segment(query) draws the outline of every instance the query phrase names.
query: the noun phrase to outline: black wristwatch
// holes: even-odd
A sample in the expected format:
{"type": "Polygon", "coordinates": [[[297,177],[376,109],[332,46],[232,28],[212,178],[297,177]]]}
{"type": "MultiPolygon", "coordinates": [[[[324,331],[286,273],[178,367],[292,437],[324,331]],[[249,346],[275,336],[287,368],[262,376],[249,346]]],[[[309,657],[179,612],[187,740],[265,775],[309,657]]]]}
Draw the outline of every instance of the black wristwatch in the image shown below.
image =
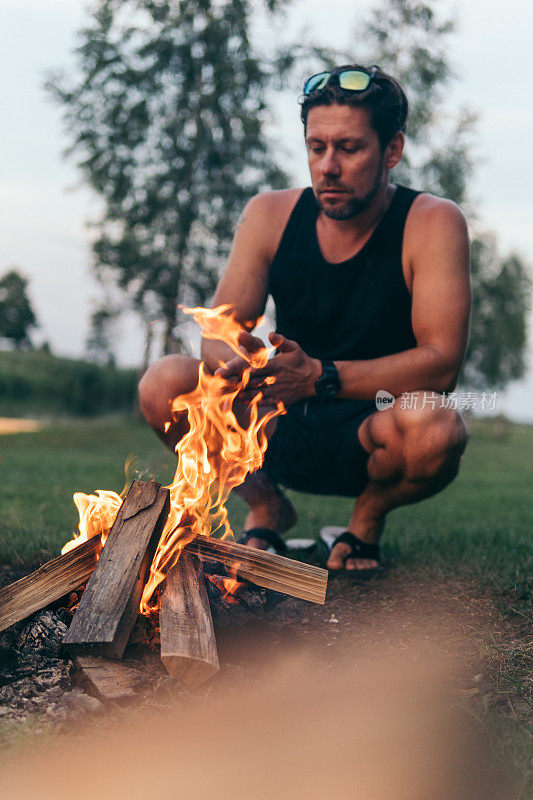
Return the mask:
{"type": "Polygon", "coordinates": [[[321,360],[322,368],[322,373],[315,383],[316,396],[323,402],[333,399],[337,395],[341,388],[341,384],[337,369],[333,361],[327,360],[321,360]]]}

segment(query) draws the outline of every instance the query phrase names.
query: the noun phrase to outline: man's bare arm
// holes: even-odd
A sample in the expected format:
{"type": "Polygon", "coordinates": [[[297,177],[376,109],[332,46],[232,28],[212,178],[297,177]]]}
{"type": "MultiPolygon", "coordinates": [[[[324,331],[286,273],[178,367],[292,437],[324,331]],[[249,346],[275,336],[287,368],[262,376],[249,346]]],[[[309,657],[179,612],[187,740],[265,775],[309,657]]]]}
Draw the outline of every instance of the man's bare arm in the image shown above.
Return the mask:
{"type": "MultiPolygon", "coordinates": [[[[269,269],[287,220],[299,194],[299,190],[270,192],[255,196],[249,201],[242,214],[237,227],[227,265],[219,283],[212,303],[213,307],[229,302],[234,306],[236,317],[244,330],[251,331],[264,312],[268,293],[268,283],[269,269]]],[[[221,341],[203,339],[201,351],[202,357],[213,371],[222,363],[235,359],[235,353],[221,341]]]]}
{"type": "Polygon", "coordinates": [[[339,396],[373,399],[378,389],[384,389],[397,396],[403,392],[423,389],[439,392],[447,391],[455,386],[465,355],[468,337],[471,298],[468,233],[464,217],[455,204],[424,195],[406,225],[406,254],[412,278],[412,325],[418,347],[397,354],[363,362],[336,362],[343,388],[339,396]]]}

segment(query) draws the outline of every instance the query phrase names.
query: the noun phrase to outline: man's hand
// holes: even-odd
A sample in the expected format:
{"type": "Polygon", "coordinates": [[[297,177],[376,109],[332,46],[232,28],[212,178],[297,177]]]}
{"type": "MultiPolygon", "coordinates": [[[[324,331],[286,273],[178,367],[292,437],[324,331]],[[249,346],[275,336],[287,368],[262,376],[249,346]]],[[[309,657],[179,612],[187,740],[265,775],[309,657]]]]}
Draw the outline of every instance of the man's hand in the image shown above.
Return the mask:
{"type": "MultiPolygon", "coordinates": [[[[238,339],[239,345],[243,353],[243,357],[236,356],[228,361],[222,366],[215,371],[215,375],[225,378],[229,382],[235,384],[242,381],[244,372],[251,369],[249,361],[249,357],[266,349],[262,340],[258,337],[253,336],[244,330],[239,333],[238,339]]],[[[254,393],[258,393],[256,389],[254,393]]]]}
{"type": "Polygon", "coordinates": [[[263,394],[262,404],[274,405],[278,401],[282,401],[286,407],[305,397],[313,396],[315,392],[315,382],[322,373],[322,367],[321,362],[308,356],[297,343],[284,337],[280,334],[273,332],[269,334],[270,343],[277,349],[277,353],[270,359],[264,368],[251,370],[248,384],[241,394],[244,399],[250,399],[260,390],[263,394]]]}

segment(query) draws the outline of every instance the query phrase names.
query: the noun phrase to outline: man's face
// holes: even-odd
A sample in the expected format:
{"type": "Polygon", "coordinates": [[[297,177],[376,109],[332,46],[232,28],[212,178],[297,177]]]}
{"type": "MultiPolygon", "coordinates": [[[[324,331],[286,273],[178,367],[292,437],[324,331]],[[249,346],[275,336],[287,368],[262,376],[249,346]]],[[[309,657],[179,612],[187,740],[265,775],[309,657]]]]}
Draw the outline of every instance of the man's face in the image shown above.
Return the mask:
{"type": "Polygon", "coordinates": [[[328,217],[338,220],[350,219],[366,210],[379,191],[384,181],[385,167],[385,156],[381,151],[377,133],[371,126],[369,113],[362,108],[334,104],[327,106],[316,106],[310,109],[307,119],[306,141],[312,185],[319,207],[328,217]]]}

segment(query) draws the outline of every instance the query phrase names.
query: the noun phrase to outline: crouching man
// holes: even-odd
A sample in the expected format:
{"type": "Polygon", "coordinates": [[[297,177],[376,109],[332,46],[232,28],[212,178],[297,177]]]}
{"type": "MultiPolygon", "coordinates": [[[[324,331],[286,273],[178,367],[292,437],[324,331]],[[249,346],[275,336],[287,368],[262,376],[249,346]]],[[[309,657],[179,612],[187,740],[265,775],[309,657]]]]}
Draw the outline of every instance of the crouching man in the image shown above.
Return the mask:
{"type": "MultiPolygon", "coordinates": [[[[390,171],[402,157],[408,102],[399,83],[378,68],[347,65],[312,76],[305,84],[301,110],[312,186],[260,194],[248,202],[237,228],[229,260],[212,304],[232,303],[243,328],[239,343],[250,352],[259,346],[251,331],[271,295],[276,308],[276,330],[269,338],[277,350],[264,369],[253,370],[244,398],[261,387],[265,406],[281,399],[289,411],[272,425],[263,469],[249,476],[238,491],[249,507],[244,539],[250,546],[283,548],[282,534],[297,522],[294,508],[279,485],[301,491],[354,497],[355,503],[345,531],[332,543],[327,567],[332,570],[371,570],[379,567],[379,542],[389,510],[435,495],[455,478],[468,437],[462,415],[448,407],[445,394],[455,386],[466,350],[471,302],[468,235],[464,217],[453,202],[389,182],[390,171]],[[377,411],[376,393],[385,398],[377,411]]],[[[150,367],[140,383],[141,407],[149,423],[173,448],[183,431],[178,422],[163,434],[171,399],[195,388],[199,362],[187,356],[167,356],[150,367]]],[[[219,341],[203,341],[202,356],[209,367],[230,380],[238,379],[247,363],[219,341]]]]}

